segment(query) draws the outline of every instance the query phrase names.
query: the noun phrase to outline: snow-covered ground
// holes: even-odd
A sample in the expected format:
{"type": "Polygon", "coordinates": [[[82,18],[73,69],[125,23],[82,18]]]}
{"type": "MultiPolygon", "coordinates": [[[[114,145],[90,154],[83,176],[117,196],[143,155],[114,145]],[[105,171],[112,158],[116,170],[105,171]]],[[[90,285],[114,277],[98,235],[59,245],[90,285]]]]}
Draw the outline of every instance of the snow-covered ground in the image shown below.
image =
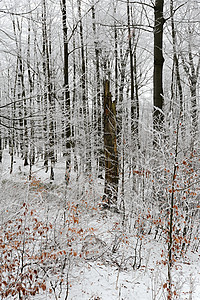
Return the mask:
{"type": "MultiPolygon", "coordinates": [[[[167,247],[163,238],[155,239],[153,234],[139,236],[134,226],[130,227],[128,217],[123,226],[121,214],[99,210],[98,205],[102,191],[103,182],[94,183],[89,176],[84,176],[78,180],[72,178],[69,186],[65,190],[64,179],[64,168],[63,158],[58,158],[55,168],[55,182],[50,185],[48,175],[43,168],[42,162],[38,161],[33,168],[34,179],[30,184],[28,180],[29,166],[24,167],[21,159],[15,157],[14,170],[10,175],[9,162],[10,157],[8,151],[3,152],[3,162],[1,166],[0,198],[1,228],[5,228],[6,222],[11,219],[15,219],[21,211],[22,204],[27,202],[36,216],[45,222],[50,220],[54,230],[46,241],[54,242],[54,250],[62,252],[61,257],[66,250],[66,265],[62,259],[56,259],[54,265],[39,276],[44,276],[46,283],[45,289],[40,289],[40,293],[23,299],[40,299],[101,300],[150,300],[167,299],[167,265],[162,262],[162,250],[167,253],[167,247]],[[65,217],[70,219],[67,226],[62,226],[61,222],[65,217]],[[65,239],[73,237],[72,232],[75,237],[67,244],[65,239]],[[64,215],[64,207],[68,207],[68,211],[64,215]]],[[[200,251],[196,252],[190,249],[184,258],[178,258],[172,270],[173,294],[171,299],[200,300],[200,251]]],[[[16,298],[8,296],[7,300],[16,298]]]]}

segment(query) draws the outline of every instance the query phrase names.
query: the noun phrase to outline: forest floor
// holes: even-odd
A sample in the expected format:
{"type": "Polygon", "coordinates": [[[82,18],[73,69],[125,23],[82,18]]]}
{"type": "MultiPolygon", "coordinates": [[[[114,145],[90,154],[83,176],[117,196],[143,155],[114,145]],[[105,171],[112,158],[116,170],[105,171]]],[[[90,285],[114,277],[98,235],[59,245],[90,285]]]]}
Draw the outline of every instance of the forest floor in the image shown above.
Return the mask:
{"type": "MultiPolygon", "coordinates": [[[[103,181],[94,182],[91,176],[82,175],[78,178],[71,179],[70,184],[65,189],[64,178],[64,161],[59,157],[55,167],[55,183],[50,183],[48,178],[50,174],[45,172],[40,161],[33,167],[33,179],[28,181],[29,166],[24,167],[21,159],[15,157],[14,170],[10,175],[9,164],[9,151],[4,151],[0,174],[0,198],[1,232],[5,234],[9,223],[13,222],[16,233],[15,240],[19,239],[18,248],[12,248],[12,256],[17,255],[19,265],[23,265],[23,274],[32,272],[31,266],[27,269],[28,263],[24,264],[25,259],[32,267],[37,265],[38,277],[33,280],[32,276],[26,282],[27,290],[38,284],[39,293],[27,296],[21,299],[32,299],[107,300],[150,300],[167,299],[168,295],[167,288],[168,269],[166,261],[167,253],[167,244],[161,234],[152,231],[147,234],[140,233],[135,225],[136,220],[127,213],[125,217],[121,214],[104,210],[100,210],[98,204],[101,200],[103,181]],[[26,235],[20,231],[17,232],[14,222],[18,223],[22,219],[24,228],[28,227],[26,235]],[[36,235],[30,235],[31,228],[36,231],[36,235]],[[26,239],[28,244],[20,243],[26,239]],[[43,232],[38,231],[43,226],[43,232]],[[42,260],[38,253],[44,256],[42,260]],[[46,258],[52,258],[53,262],[46,258]]],[[[172,299],[200,300],[200,250],[198,246],[198,251],[189,248],[184,257],[177,258],[172,270],[172,299]]],[[[5,290],[9,284],[7,277],[11,273],[19,279],[19,273],[5,269],[5,273],[0,273],[5,283],[1,287],[0,291],[5,290]]],[[[1,258],[4,264],[7,258],[3,251],[4,247],[0,248],[1,258]]],[[[9,291],[6,299],[18,299],[18,295],[10,296],[9,291]]],[[[14,235],[14,231],[11,230],[7,232],[14,235]]],[[[6,247],[11,248],[8,241],[6,247]]]]}

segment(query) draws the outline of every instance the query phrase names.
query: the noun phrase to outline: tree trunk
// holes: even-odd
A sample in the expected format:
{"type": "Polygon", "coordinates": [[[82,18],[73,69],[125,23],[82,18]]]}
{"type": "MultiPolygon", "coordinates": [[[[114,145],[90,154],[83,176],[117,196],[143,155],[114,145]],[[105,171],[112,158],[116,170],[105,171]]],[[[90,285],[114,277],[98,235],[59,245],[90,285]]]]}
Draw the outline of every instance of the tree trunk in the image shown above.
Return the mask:
{"type": "MultiPolygon", "coordinates": [[[[14,160],[14,156],[15,140],[16,136],[14,131],[16,114],[16,102],[15,104],[16,97],[17,81],[18,73],[17,68],[18,70],[18,65],[17,63],[15,74],[14,83],[14,87],[11,89],[10,78],[10,73],[8,69],[8,73],[9,82],[8,87],[8,95],[11,90],[11,95],[11,96],[14,100],[13,105],[11,105],[10,110],[10,115],[11,119],[9,133],[9,145],[10,163],[10,174],[12,174],[13,170],[14,160]]],[[[18,59],[17,60],[18,62],[18,59]]]]}
{"type": "Polygon", "coordinates": [[[24,160],[24,166],[28,165],[28,137],[27,118],[26,95],[25,84],[24,71],[24,67],[22,55],[22,23],[20,24],[18,17],[15,22],[14,18],[12,22],[13,26],[13,30],[14,32],[17,55],[17,95],[19,102],[18,104],[19,108],[19,123],[21,130],[19,134],[20,139],[20,148],[21,156],[24,160]]]}
{"type": "Polygon", "coordinates": [[[2,154],[3,150],[2,143],[1,128],[0,129],[0,163],[2,163],[2,154]]]}
{"type": "Polygon", "coordinates": [[[86,91],[87,93],[87,86],[86,81],[87,83],[86,76],[86,53],[84,43],[83,26],[82,17],[81,4],[81,0],[77,0],[78,8],[79,23],[80,37],[80,52],[81,60],[81,85],[82,103],[83,107],[82,112],[83,116],[84,135],[85,143],[85,170],[86,172],[91,171],[91,150],[89,134],[89,128],[88,124],[89,116],[88,118],[89,112],[87,98],[86,91]]]}
{"type": "Polygon", "coordinates": [[[47,156],[45,159],[45,163],[48,163],[48,158],[50,159],[51,163],[50,176],[50,180],[54,180],[54,167],[55,163],[54,144],[54,123],[53,116],[55,109],[54,101],[53,97],[52,88],[51,74],[50,67],[50,51],[48,41],[47,30],[46,15],[47,17],[46,10],[46,0],[43,0],[43,47],[44,63],[45,67],[44,68],[45,74],[44,72],[45,80],[45,87],[46,99],[49,106],[49,119],[46,123],[45,126],[49,120],[48,128],[49,128],[49,132],[48,136],[49,140],[47,143],[48,150],[47,152],[47,156]]]}
{"type": "Polygon", "coordinates": [[[47,83],[46,74],[47,70],[46,61],[46,38],[47,40],[46,33],[47,35],[45,28],[46,30],[45,21],[46,23],[45,6],[45,2],[43,3],[42,16],[42,51],[43,61],[42,66],[43,66],[44,86],[45,86],[44,91],[42,105],[43,103],[43,128],[44,148],[44,164],[46,174],[48,171],[48,132],[47,127],[48,129],[47,118],[47,112],[48,114],[47,107],[47,93],[46,89],[47,83]]]}
{"type": "MultiPolygon", "coordinates": [[[[176,81],[179,93],[179,97],[180,113],[181,115],[183,112],[183,96],[181,80],[180,75],[179,67],[179,63],[177,54],[176,43],[177,45],[176,36],[176,32],[174,18],[174,9],[173,5],[174,1],[172,0],[170,0],[170,5],[171,23],[172,34],[173,50],[173,63],[175,67],[175,71],[176,81]]],[[[172,99],[174,95],[173,86],[172,86],[172,99]]],[[[172,79],[172,85],[173,85],[173,77],[172,79]]]]}
{"type": "Polygon", "coordinates": [[[118,169],[118,162],[117,141],[116,134],[117,130],[116,121],[116,103],[112,101],[112,96],[110,90],[110,84],[109,80],[105,80],[104,87],[104,144],[105,166],[105,180],[104,195],[105,207],[110,207],[111,203],[115,206],[117,205],[118,185],[119,178],[118,169]]]}
{"type": "Polygon", "coordinates": [[[33,111],[34,107],[33,103],[34,103],[32,98],[33,94],[34,86],[34,78],[32,77],[30,65],[30,52],[31,34],[31,29],[30,20],[28,20],[28,29],[27,48],[27,66],[28,76],[28,80],[29,88],[28,86],[30,101],[29,105],[30,113],[30,119],[31,117],[30,124],[30,137],[31,139],[29,157],[29,180],[31,180],[32,176],[32,165],[34,164],[35,156],[34,136],[35,130],[35,123],[33,119],[33,111]]]}
{"type": "Polygon", "coordinates": [[[131,118],[132,120],[131,119],[132,126],[131,124],[132,131],[132,135],[134,135],[135,128],[134,123],[136,121],[133,121],[135,119],[136,115],[134,100],[134,73],[133,56],[133,52],[132,39],[130,19],[130,5],[129,0],[127,0],[127,12],[128,30],[128,34],[129,50],[130,62],[130,66],[131,84],[131,118]]]}
{"type": "Polygon", "coordinates": [[[64,147],[64,151],[63,155],[66,156],[66,162],[65,179],[67,184],[69,180],[69,173],[71,161],[70,154],[71,145],[70,140],[71,135],[70,122],[70,102],[69,81],[69,76],[68,59],[69,61],[68,44],[67,32],[68,30],[67,26],[66,13],[66,0],[62,0],[62,18],[63,30],[64,50],[64,125],[63,123],[64,139],[65,143],[64,147]]]}
{"type": "Polygon", "coordinates": [[[155,1],[154,12],[155,17],[154,30],[154,63],[153,86],[153,97],[154,111],[153,118],[154,130],[160,132],[163,124],[164,118],[163,111],[163,66],[164,62],[163,53],[163,29],[164,21],[163,14],[164,0],[157,0],[155,1]]]}
{"type": "Polygon", "coordinates": [[[101,86],[100,75],[100,48],[98,40],[98,36],[96,28],[96,20],[95,7],[93,4],[92,9],[92,15],[94,42],[95,53],[95,57],[96,85],[96,95],[94,101],[94,123],[95,131],[97,131],[96,140],[96,147],[98,147],[97,151],[96,149],[96,154],[100,171],[100,174],[104,166],[103,147],[101,147],[102,143],[102,110],[101,91],[100,84],[101,86]]]}
{"type": "MultiPolygon", "coordinates": [[[[196,68],[195,67],[192,51],[190,41],[188,43],[188,62],[187,64],[182,54],[182,61],[184,70],[187,76],[190,90],[191,100],[191,110],[192,128],[191,132],[192,134],[194,139],[196,139],[196,134],[198,130],[198,118],[197,99],[197,87],[199,74],[200,64],[200,57],[199,57],[196,68]]],[[[193,35],[192,34],[191,30],[189,28],[189,34],[193,35]]]]}

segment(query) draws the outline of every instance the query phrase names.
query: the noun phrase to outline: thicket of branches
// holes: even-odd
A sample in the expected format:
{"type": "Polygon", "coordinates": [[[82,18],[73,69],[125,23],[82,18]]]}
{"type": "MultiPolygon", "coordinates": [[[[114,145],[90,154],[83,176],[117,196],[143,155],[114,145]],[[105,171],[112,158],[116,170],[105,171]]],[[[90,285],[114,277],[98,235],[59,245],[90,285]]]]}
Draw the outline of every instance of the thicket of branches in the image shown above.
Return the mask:
{"type": "MultiPolygon", "coordinates": [[[[133,225],[138,231],[138,236],[153,233],[156,239],[161,234],[168,246],[163,263],[168,265],[168,299],[172,298],[173,289],[172,285],[171,270],[177,258],[184,254],[190,248],[197,252],[199,246],[198,225],[199,211],[199,167],[200,163],[199,140],[199,74],[200,64],[199,41],[199,3],[195,0],[181,1],[121,1],[93,0],[88,2],[63,0],[59,3],[47,0],[10,3],[1,1],[0,16],[1,85],[0,104],[0,162],[2,158],[2,151],[8,147],[10,155],[10,173],[13,172],[14,154],[23,157],[24,165],[29,167],[29,179],[32,180],[32,167],[41,158],[52,182],[55,178],[54,169],[59,156],[65,157],[65,174],[66,190],[70,185],[71,176],[75,174],[77,182],[83,173],[94,186],[100,179],[105,177],[105,187],[103,197],[103,208],[106,202],[109,208],[114,204],[115,211],[119,213],[122,219],[122,224],[133,225]]],[[[37,288],[46,289],[42,281],[37,283],[37,288]]],[[[5,249],[5,238],[1,237],[1,249],[5,249]]],[[[24,221],[16,219],[19,227],[24,221]]],[[[30,281],[36,275],[33,269],[30,281]]],[[[37,231],[42,224],[37,221],[37,231]]],[[[41,234],[46,234],[46,226],[41,234]]],[[[28,232],[28,240],[33,238],[28,232]]],[[[97,205],[100,199],[95,200],[97,205]]]]}

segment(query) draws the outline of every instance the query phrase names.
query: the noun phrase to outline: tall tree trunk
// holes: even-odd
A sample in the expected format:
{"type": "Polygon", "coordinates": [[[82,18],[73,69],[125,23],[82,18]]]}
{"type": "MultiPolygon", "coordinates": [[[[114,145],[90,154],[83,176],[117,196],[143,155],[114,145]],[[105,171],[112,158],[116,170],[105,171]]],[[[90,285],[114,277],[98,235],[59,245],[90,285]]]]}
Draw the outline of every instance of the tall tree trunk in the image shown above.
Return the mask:
{"type": "Polygon", "coordinates": [[[123,112],[123,108],[124,92],[125,82],[126,76],[126,72],[127,64],[129,53],[129,48],[126,49],[124,55],[123,54],[123,50],[121,45],[120,47],[120,68],[120,73],[119,92],[118,106],[117,117],[117,136],[119,136],[122,130],[122,121],[123,115],[122,117],[123,112]]]}
{"type": "Polygon", "coordinates": [[[88,115],[89,115],[87,99],[86,94],[87,89],[86,88],[86,60],[84,43],[83,28],[82,18],[81,5],[81,0],[77,0],[78,7],[79,25],[80,34],[80,38],[81,64],[81,82],[82,102],[83,108],[82,110],[83,116],[83,121],[85,140],[85,163],[86,171],[91,171],[91,159],[90,154],[91,150],[90,147],[89,128],[88,124],[89,120],[88,115]]]}
{"type": "Polygon", "coordinates": [[[118,101],[118,95],[119,97],[118,92],[118,36],[116,24],[116,18],[117,2],[114,7],[114,14],[115,18],[114,25],[114,56],[115,64],[114,62],[115,66],[115,100],[117,104],[118,101]]]}
{"type": "Polygon", "coordinates": [[[66,158],[65,177],[66,183],[68,183],[69,179],[69,174],[71,162],[70,152],[71,146],[70,139],[71,135],[70,120],[70,102],[69,81],[69,62],[68,41],[68,36],[67,34],[68,32],[66,14],[66,0],[62,0],[62,21],[63,27],[64,57],[64,108],[64,129],[63,127],[64,133],[64,143],[65,141],[64,149],[64,153],[63,153],[66,158]]]}
{"type": "MultiPolygon", "coordinates": [[[[130,64],[131,86],[131,130],[132,146],[136,150],[133,154],[131,159],[133,159],[131,163],[133,171],[136,167],[136,159],[137,148],[139,148],[139,107],[138,90],[139,89],[135,90],[136,77],[136,52],[137,44],[134,45],[135,39],[135,33],[134,28],[132,32],[131,29],[131,15],[130,2],[131,1],[127,0],[127,12],[128,30],[129,52],[130,60],[130,64]],[[134,51],[135,53],[132,52],[134,51]]],[[[136,187],[136,179],[134,175],[133,180],[133,189],[137,188],[136,187]]]]}
{"type": "Polygon", "coordinates": [[[30,143],[29,162],[29,180],[31,180],[32,176],[32,167],[35,161],[35,123],[33,118],[34,104],[33,98],[34,84],[34,77],[32,73],[31,72],[30,54],[31,50],[31,24],[29,19],[28,21],[28,29],[27,48],[27,64],[28,78],[28,82],[29,86],[28,86],[30,101],[29,105],[30,115],[30,137],[31,141],[30,143]]]}
{"type": "Polygon", "coordinates": [[[163,124],[164,119],[163,110],[163,66],[164,62],[163,51],[163,33],[164,19],[163,14],[164,0],[157,0],[155,1],[154,12],[155,19],[154,22],[154,62],[153,85],[153,97],[154,111],[153,118],[154,130],[160,132],[163,124]]]}
{"type": "Polygon", "coordinates": [[[47,84],[47,75],[46,77],[47,69],[46,50],[47,39],[46,34],[47,34],[46,29],[46,25],[45,27],[46,21],[46,14],[45,16],[46,8],[45,10],[46,5],[44,1],[43,3],[42,14],[42,51],[43,61],[42,65],[43,69],[44,85],[43,90],[43,102],[42,100],[43,108],[43,128],[42,133],[43,131],[44,145],[44,164],[46,174],[48,171],[48,125],[47,117],[48,113],[47,107],[48,105],[47,96],[47,92],[46,88],[47,84]]]}
{"type": "MultiPolygon", "coordinates": [[[[77,96],[76,89],[77,89],[76,80],[77,76],[76,75],[76,56],[75,52],[76,46],[76,38],[74,33],[73,38],[73,79],[72,98],[72,117],[73,121],[72,132],[72,139],[75,140],[76,140],[79,135],[75,120],[80,117],[79,116],[80,110],[77,104],[77,99],[76,94],[77,96]]],[[[77,147],[76,147],[73,146],[74,162],[74,170],[77,174],[77,178],[79,177],[78,170],[79,170],[78,168],[77,147]]],[[[76,145],[77,146],[77,142],[76,145]]]]}
{"type": "MultiPolygon", "coordinates": [[[[174,8],[173,3],[174,5],[174,0],[170,0],[170,5],[171,23],[172,36],[173,50],[173,63],[175,67],[175,71],[176,81],[179,93],[179,102],[180,108],[179,110],[181,115],[183,112],[183,96],[181,80],[180,76],[179,63],[177,53],[177,49],[176,44],[177,46],[176,36],[176,32],[174,18],[174,8]]],[[[174,95],[173,87],[172,85],[172,92],[171,90],[172,95],[172,99],[174,95]]],[[[172,83],[173,85],[173,81],[172,79],[172,83]]]]}
{"type": "Polygon", "coordinates": [[[127,0],[127,12],[128,30],[128,40],[129,48],[130,66],[131,86],[131,119],[132,126],[131,124],[132,131],[132,135],[134,135],[135,127],[135,122],[134,120],[136,116],[135,106],[134,99],[134,72],[133,57],[133,53],[132,36],[131,31],[130,14],[130,4],[129,0],[127,0]]]}
{"type": "Polygon", "coordinates": [[[82,17],[81,10],[81,0],[77,0],[78,2],[78,6],[79,24],[80,36],[81,50],[80,48],[81,54],[81,71],[82,69],[81,78],[81,86],[82,92],[83,110],[83,117],[86,118],[87,109],[86,108],[86,73],[85,56],[84,46],[83,31],[82,17]]]}
{"type": "Polygon", "coordinates": [[[54,102],[52,90],[51,72],[50,69],[50,53],[48,40],[47,31],[47,27],[46,16],[47,18],[46,9],[46,0],[43,0],[43,33],[44,41],[43,41],[45,64],[45,82],[46,84],[45,89],[47,98],[47,102],[49,105],[49,132],[48,136],[49,140],[48,145],[48,158],[49,158],[51,162],[50,175],[50,180],[54,180],[54,167],[55,163],[54,144],[54,121],[53,119],[55,107],[54,102]]]}
{"type": "Polygon", "coordinates": [[[10,174],[12,174],[13,170],[14,161],[14,157],[15,139],[15,134],[14,129],[15,125],[16,107],[15,99],[16,101],[16,92],[18,71],[17,70],[18,66],[16,66],[16,69],[14,81],[14,85],[13,86],[10,82],[10,73],[8,69],[8,76],[9,80],[8,85],[8,96],[11,92],[11,96],[14,100],[14,102],[12,106],[11,104],[10,111],[10,116],[11,120],[10,125],[11,125],[9,131],[9,145],[10,163],[10,174]],[[12,89],[11,87],[12,85],[12,89]]]}
{"type": "Polygon", "coordinates": [[[28,164],[28,150],[29,146],[28,139],[28,130],[27,113],[27,104],[25,88],[24,75],[24,70],[23,65],[22,58],[20,55],[19,60],[19,69],[21,81],[22,94],[23,104],[23,127],[24,131],[23,140],[23,152],[24,166],[27,166],[28,164]]]}
{"type": "Polygon", "coordinates": [[[102,142],[102,108],[101,93],[100,66],[100,47],[99,45],[97,32],[96,25],[96,20],[95,7],[93,4],[92,8],[92,12],[93,32],[94,38],[95,56],[95,60],[96,80],[96,95],[94,101],[94,118],[95,128],[97,133],[96,138],[96,146],[98,147],[97,154],[97,158],[99,167],[101,172],[104,165],[103,150],[103,148],[101,148],[102,142]]]}
{"type": "Polygon", "coordinates": [[[132,18],[132,25],[133,29],[132,33],[133,45],[133,65],[134,83],[134,89],[135,107],[135,116],[136,120],[135,131],[136,141],[138,149],[140,148],[139,135],[139,116],[140,118],[139,111],[139,91],[138,80],[137,75],[138,77],[137,64],[137,52],[138,42],[140,34],[139,30],[138,29],[138,33],[136,36],[136,31],[134,28],[134,18],[131,14],[132,18]]]}
{"type": "MultiPolygon", "coordinates": [[[[181,56],[184,70],[187,76],[190,90],[191,100],[191,110],[192,128],[191,132],[192,134],[194,139],[196,138],[196,134],[198,130],[198,117],[197,98],[197,86],[199,74],[200,66],[200,56],[199,56],[196,68],[195,69],[195,65],[192,52],[190,40],[188,42],[188,62],[187,64],[183,55],[181,56]]],[[[189,34],[192,35],[192,33],[190,29],[189,30],[189,34]]]]}
{"type": "Polygon", "coordinates": [[[117,138],[116,135],[117,130],[116,125],[116,101],[112,102],[112,96],[110,90],[110,81],[105,79],[104,88],[104,144],[105,166],[105,180],[104,195],[105,207],[110,207],[110,205],[117,206],[118,184],[119,179],[118,166],[117,138]]]}
{"type": "Polygon", "coordinates": [[[19,134],[20,139],[20,149],[21,155],[24,160],[24,166],[28,165],[28,138],[27,117],[27,109],[26,104],[27,106],[26,95],[25,87],[24,72],[24,68],[22,56],[22,23],[20,24],[18,17],[15,22],[14,18],[12,21],[13,27],[14,32],[17,55],[17,95],[19,102],[18,101],[19,111],[19,123],[21,130],[19,134]],[[19,39],[18,37],[19,34],[19,39]]]}
{"type": "Polygon", "coordinates": [[[172,120],[168,121],[173,123],[178,118],[182,124],[181,129],[181,134],[184,139],[186,131],[184,119],[183,98],[183,92],[181,79],[180,72],[179,61],[177,51],[177,37],[174,18],[174,0],[170,0],[170,6],[171,24],[173,51],[173,62],[172,73],[171,94],[171,100],[170,104],[169,111],[172,112],[172,120]],[[178,95],[175,94],[178,89],[178,95]],[[173,113],[174,111],[175,109],[175,114],[173,113]],[[177,108],[178,106],[178,110],[177,112],[177,108]]]}

